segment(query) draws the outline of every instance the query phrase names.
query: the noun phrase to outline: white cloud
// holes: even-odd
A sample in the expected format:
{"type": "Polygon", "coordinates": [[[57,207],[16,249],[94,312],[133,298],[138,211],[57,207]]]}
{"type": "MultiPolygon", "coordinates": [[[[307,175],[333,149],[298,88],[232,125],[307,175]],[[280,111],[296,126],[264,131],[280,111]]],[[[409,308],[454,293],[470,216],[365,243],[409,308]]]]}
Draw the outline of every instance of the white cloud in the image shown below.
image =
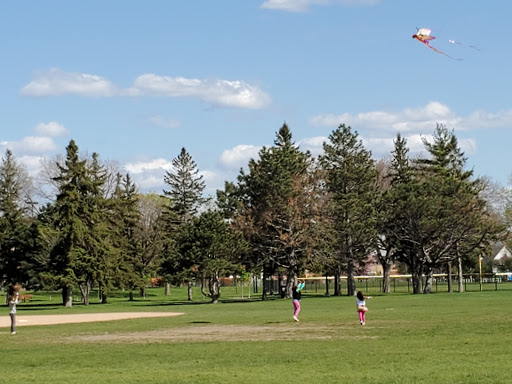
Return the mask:
{"type": "Polygon", "coordinates": [[[35,126],[34,131],[38,134],[44,136],[49,136],[53,137],[69,135],[69,130],[61,124],[52,120],[51,122],[47,123],[41,123],[35,126]]]}
{"type": "Polygon", "coordinates": [[[366,130],[391,133],[402,132],[400,133],[432,131],[435,127],[436,123],[445,124],[448,128],[463,129],[463,119],[459,117],[446,106],[438,102],[433,101],[422,107],[406,109],[398,113],[394,113],[383,111],[374,111],[356,114],[345,113],[337,115],[335,114],[323,114],[313,117],[309,122],[314,126],[336,127],[342,124],[349,125],[357,130],[366,129],[366,130]]]}
{"type": "Polygon", "coordinates": [[[323,151],[323,143],[328,141],[328,138],[323,136],[317,136],[319,137],[314,137],[302,139],[298,143],[302,151],[306,151],[309,150],[312,155],[316,156],[320,155],[323,151]]]}
{"type": "Polygon", "coordinates": [[[459,116],[448,107],[437,101],[432,101],[422,107],[408,108],[396,113],[381,111],[373,111],[356,114],[345,113],[341,114],[320,114],[309,120],[312,126],[337,128],[340,124],[349,125],[358,131],[362,131],[382,133],[422,133],[426,132],[430,133],[436,128],[436,123],[443,124],[449,129],[454,129],[458,131],[465,131],[481,129],[512,127],[512,109],[495,113],[483,111],[476,111],[467,116],[459,116]]]}
{"type": "Polygon", "coordinates": [[[218,106],[243,108],[252,109],[261,109],[270,103],[270,97],[257,87],[248,84],[242,81],[231,81],[218,79],[210,80],[193,79],[178,77],[161,76],[153,74],[143,74],[135,80],[132,87],[126,93],[133,96],[144,95],[174,97],[193,97],[218,106]]]}
{"type": "Polygon", "coordinates": [[[250,145],[239,145],[233,148],[223,151],[218,160],[220,166],[225,169],[232,170],[238,170],[242,168],[248,164],[250,159],[254,159],[258,158],[258,154],[262,147],[258,146],[250,145]]]}
{"type": "Polygon", "coordinates": [[[512,110],[507,110],[496,113],[492,113],[484,111],[476,111],[472,113],[466,118],[462,119],[461,124],[464,128],[469,129],[476,129],[499,128],[512,128],[512,110]]]}
{"type": "Polygon", "coordinates": [[[204,170],[199,172],[200,175],[202,175],[205,183],[205,191],[206,195],[214,195],[218,189],[223,189],[226,179],[225,175],[209,170],[204,170]]]}
{"type": "Polygon", "coordinates": [[[152,191],[157,193],[161,193],[164,188],[163,175],[148,174],[142,174],[133,176],[133,180],[139,190],[144,191],[152,191]]]}
{"type": "Polygon", "coordinates": [[[304,12],[308,10],[310,6],[315,5],[331,5],[354,6],[361,6],[374,5],[380,2],[380,0],[267,0],[262,3],[260,7],[264,9],[279,10],[293,12],[304,12]]]}
{"type": "MultiPolygon", "coordinates": [[[[309,122],[314,126],[328,127],[334,129],[341,124],[349,125],[359,133],[365,147],[370,150],[375,158],[388,157],[394,147],[393,141],[396,137],[396,133],[400,132],[407,141],[411,156],[425,151],[422,137],[430,142],[437,123],[443,124],[449,129],[453,129],[458,132],[482,129],[512,127],[512,110],[495,113],[490,113],[483,111],[476,111],[467,116],[459,116],[447,106],[439,102],[433,101],[421,107],[408,108],[396,113],[384,111],[372,111],[356,114],[345,113],[341,114],[323,114],[313,117],[309,122]]],[[[474,155],[477,151],[477,143],[474,138],[459,138],[458,143],[463,152],[474,155]]]]}
{"type": "Polygon", "coordinates": [[[42,157],[40,156],[30,156],[26,155],[24,156],[18,157],[17,160],[24,166],[28,173],[30,177],[35,177],[40,173],[41,169],[41,163],[42,157]]]}
{"type": "Polygon", "coordinates": [[[163,117],[159,116],[152,116],[149,118],[149,122],[153,125],[162,128],[176,128],[180,126],[181,124],[180,122],[174,119],[164,119],[163,117]]]}
{"type": "Polygon", "coordinates": [[[10,149],[14,154],[20,153],[24,154],[29,153],[41,153],[45,152],[54,151],[57,147],[52,138],[44,136],[39,137],[37,136],[28,136],[18,141],[11,141],[13,142],[5,141],[1,142],[0,145],[3,151],[10,149]]]}
{"type": "Polygon", "coordinates": [[[179,77],[160,76],[155,74],[144,74],[137,77],[131,87],[127,89],[120,89],[108,80],[97,75],[74,72],[66,72],[56,67],[49,70],[37,72],[34,79],[21,89],[21,94],[25,96],[41,97],[45,96],[74,95],[93,97],[132,96],[158,96],[179,98],[184,97],[197,98],[216,106],[252,109],[262,109],[271,102],[271,97],[257,87],[240,80],[206,79],[198,79],[179,77]]]}
{"type": "Polygon", "coordinates": [[[141,174],[149,171],[162,170],[162,179],[163,181],[163,176],[166,171],[172,170],[172,162],[162,158],[159,158],[148,161],[132,163],[125,163],[125,169],[131,174],[141,174]]]}
{"type": "Polygon", "coordinates": [[[35,97],[52,96],[71,94],[90,97],[107,97],[112,96],[117,93],[116,88],[111,82],[99,76],[90,74],[74,72],[66,72],[57,68],[53,68],[49,70],[37,72],[34,79],[21,90],[22,95],[35,97]]]}

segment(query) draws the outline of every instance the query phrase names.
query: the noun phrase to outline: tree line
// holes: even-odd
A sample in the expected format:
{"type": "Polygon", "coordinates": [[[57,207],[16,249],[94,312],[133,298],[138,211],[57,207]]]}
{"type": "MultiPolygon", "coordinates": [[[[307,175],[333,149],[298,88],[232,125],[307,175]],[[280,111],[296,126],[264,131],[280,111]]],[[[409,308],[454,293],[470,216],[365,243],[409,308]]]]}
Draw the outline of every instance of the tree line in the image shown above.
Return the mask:
{"type": "Polygon", "coordinates": [[[431,142],[422,139],[427,156],[411,158],[406,140],[398,133],[389,159],[375,161],[355,130],[343,124],[333,131],[323,145],[323,153],[316,157],[296,145],[288,125],[284,124],[276,133],[273,145],[261,149],[257,159],[251,159],[245,169],[241,169],[235,182],[229,182],[213,196],[204,197],[205,183],[191,155],[183,148],[163,177],[165,188],[161,193],[141,194],[129,175],[112,169],[96,153],[82,157],[73,139],[66,148],[66,156],[46,165],[47,201],[38,207],[31,192],[35,183],[8,149],[0,164],[0,271],[3,285],[20,284],[30,289],[61,289],[63,305],[71,306],[73,289],[79,289],[84,304],[88,305],[91,289],[98,287],[103,302],[107,302],[109,293],[120,288],[143,295],[150,279],[158,275],[165,281],[167,294],[171,285],[188,285],[191,301],[193,284],[199,284],[203,294],[215,302],[220,298],[220,278],[231,275],[245,277],[255,274],[266,278],[278,273],[286,276],[286,292],[289,297],[297,276],[307,272],[334,276],[334,294],[341,295],[341,275],[347,275],[347,295],[355,295],[355,277],[371,259],[377,259],[383,268],[383,291],[389,293],[391,267],[398,264],[412,275],[413,293],[431,292],[433,273],[448,272],[451,291],[451,273],[459,274],[459,291],[463,290],[462,273],[474,268],[478,260],[495,242],[507,240],[511,208],[506,199],[501,210],[488,198],[489,182],[473,177],[453,131],[438,123],[431,142]]]}

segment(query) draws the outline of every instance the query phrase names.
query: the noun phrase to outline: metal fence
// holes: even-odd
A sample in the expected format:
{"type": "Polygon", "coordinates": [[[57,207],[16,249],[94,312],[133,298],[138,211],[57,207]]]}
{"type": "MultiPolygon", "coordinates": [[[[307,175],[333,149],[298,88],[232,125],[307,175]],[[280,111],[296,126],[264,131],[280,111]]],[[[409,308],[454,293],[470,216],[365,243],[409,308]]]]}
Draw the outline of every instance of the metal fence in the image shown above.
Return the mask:
{"type": "MultiPolygon", "coordinates": [[[[493,291],[512,291],[512,272],[507,273],[469,274],[464,274],[462,283],[464,292],[493,291]]],[[[306,282],[305,293],[325,294],[334,294],[334,277],[309,277],[305,279],[306,282]]],[[[367,294],[383,293],[383,280],[382,276],[355,276],[356,290],[360,290],[367,294]]],[[[391,293],[413,293],[413,288],[411,275],[391,275],[390,287],[391,293]]],[[[448,292],[448,276],[445,274],[434,274],[432,284],[432,292],[448,292]]],[[[264,281],[266,290],[270,294],[281,294],[281,289],[278,278],[275,278],[264,281]]],[[[452,274],[452,291],[457,292],[459,288],[458,276],[452,274]]],[[[340,281],[342,294],[347,292],[347,276],[342,276],[340,281]]],[[[260,280],[258,284],[254,287],[256,292],[263,282],[260,280]]],[[[423,286],[426,281],[426,277],[423,277],[423,286]]]]}

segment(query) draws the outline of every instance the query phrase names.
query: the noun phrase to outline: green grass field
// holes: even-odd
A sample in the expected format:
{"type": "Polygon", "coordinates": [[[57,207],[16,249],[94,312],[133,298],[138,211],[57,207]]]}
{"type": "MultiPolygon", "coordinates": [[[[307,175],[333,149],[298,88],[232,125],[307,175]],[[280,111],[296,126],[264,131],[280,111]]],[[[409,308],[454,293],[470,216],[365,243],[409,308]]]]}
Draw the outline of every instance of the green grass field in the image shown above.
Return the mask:
{"type": "MultiPolygon", "coordinates": [[[[182,316],[175,317],[43,326],[18,326],[18,335],[11,335],[8,328],[0,328],[0,358],[2,362],[0,382],[9,383],[260,383],[509,383],[511,379],[510,367],[512,354],[512,293],[508,291],[420,295],[399,294],[376,295],[367,303],[370,309],[365,327],[359,324],[353,297],[326,297],[311,291],[303,296],[300,323],[292,322],[292,301],[275,298],[265,301],[236,300],[240,293],[231,288],[222,291],[225,301],[214,305],[206,304],[196,291],[197,301],[186,303],[184,289],[173,289],[171,297],[164,297],[162,289],[150,289],[147,299],[128,302],[124,292],[110,298],[109,304],[74,305],[71,309],[60,308],[54,294],[49,302],[49,294],[34,295],[34,302],[18,306],[20,315],[132,311],[160,311],[183,312],[182,316]]],[[[3,307],[3,316],[8,316],[7,307],[3,307]]]]}

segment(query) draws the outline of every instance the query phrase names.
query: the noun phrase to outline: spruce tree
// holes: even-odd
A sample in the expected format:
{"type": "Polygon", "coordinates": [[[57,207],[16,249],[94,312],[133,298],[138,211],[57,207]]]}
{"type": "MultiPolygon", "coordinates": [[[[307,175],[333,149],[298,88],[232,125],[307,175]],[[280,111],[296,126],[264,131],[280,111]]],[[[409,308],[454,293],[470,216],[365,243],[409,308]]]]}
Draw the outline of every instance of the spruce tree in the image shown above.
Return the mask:
{"type": "Polygon", "coordinates": [[[369,151],[365,149],[362,141],[358,139],[358,133],[342,123],[329,137],[329,141],[323,144],[324,154],[319,158],[326,172],[326,185],[330,198],[330,215],[336,238],[336,251],[333,256],[337,259],[338,275],[345,268],[347,275],[347,295],[355,295],[355,285],[354,274],[357,268],[361,268],[374,248],[376,233],[376,221],[375,204],[377,193],[377,174],[374,162],[369,151]]]}
{"type": "Polygon", "coordinates": [[[81,160],[79,156],[78,147],[72,139],[66,150],[67,155],[64,164],[57,164],[60,174],[53,179],[58,183],[59,189],[55,205],[55,211],[53,226],[59,235],[50,253],[51,274],[55,282],[62,290],[63,305],[72,306],[71,296],[73,287],[79,285],[82,291],[84,303],[88,305],[88,296],[92,283],[99,275],[104,265],[109,250],[105,240],[104,217],[102,213],[104,203],[101,197],[101,186],[103,182],[103,176],[97,160],[94,160],[90,170],[86,160],[81,160]]]}
{"type": "MultiPolygon", "coordinates": [[[[302,152],[292,139],[292,133],[285,123],[277,132],[273,147],[264,147],[259,153],[259,159],[249,161],[249,173],[241,172],[238,178],[239,197],[242,207],[239,211],[239,225],[250,245],[254,265],[258,266],[267,277],[279,269],[287,274],[286,296],[291,296],[292,288],[298,274],[304,272],[311,242],[312,210],[308,205],[309,197],[308,192],[311,188],[310,168],[312,160],[309,152],[302,152]]],[[[267,294],[264,289],[263,298],[267,294]]]]}
{"type": "Polygon", "coordinates": [[[142,270],[139,256],[142,248],[139,240],[139,236],[142,217],[139,207],[140,199],[137,189],[129,174],[123,176],[118,173],[116,179],[116,186],[113,195],[110,200],[109,220],[112,232],[112,244],[117,251],[114,265],[113,266],[116,272],[114,277],[115,285],[122,288],[127,288],[131,291],[135,288],[144,289],[144,277],[137,273],[142,270]]]}
{"type": "Polygon", "coordinates": [[[11,151],[7,149],[5,157],[2,158],[0,165],[0,275],[6,283],[12,284],[25,282],[29,279],[31,272],[28,268],[31,264],[29,257],[31,253],[31,224],[22,205],[23,181],[28,179],[27,173],[16,161],[11,151]]]}
{"type": "Polygon", "coordinates": [[[173,171],[167,171],[164,177],[164,182],[168,185],[169,189],[163,191],[164,195],[170,199],[170,205],[171,209],[177,216],[181,223],[185,223],[190,222],[197,213],[203,203],[207,200],[202,196],[205,188],[205,183],[202,175],[199,175],[199,171],[195,162],[185,148],[182,148],[180,154],[172,160],[173,171]]]}
{"type": "Polygon", "coordinates": [[[188,299],[192,301],[192,282],[193,274],[183,256],[176,252],[176,237],[185,225],[191,222],[197,215],[203,204],[207,201],[203,196],[205,185],[202,175],[199,175],[199,171],[195,162],[185,148],[182,148],[181,152],[172,162],[173,167],[172,171],[167,171],[164,177],[164,181],[170,189],[162,191],[169,200],[166,211],[162,217],[162,225],[164,229],[164,263],[162,266],[162,271],[165,276],[173,275],[178,276],[188,284],[188,299]]]}
{"type": "Polygon", "coordinates": [[[185,260],[194,265],[193,272],[196,279],[200,282],[202,294],[211,299],[212,303],[216,303],[220,297],[220,278],[227,274],[231,274],[240,267],[237,266],[241,254],[245,252],[245,243],[240,234],[232,230],[229,225],[218,211],[207,211],[183,227],[177,240],[179,247],[179,252],[185,260]]]}

